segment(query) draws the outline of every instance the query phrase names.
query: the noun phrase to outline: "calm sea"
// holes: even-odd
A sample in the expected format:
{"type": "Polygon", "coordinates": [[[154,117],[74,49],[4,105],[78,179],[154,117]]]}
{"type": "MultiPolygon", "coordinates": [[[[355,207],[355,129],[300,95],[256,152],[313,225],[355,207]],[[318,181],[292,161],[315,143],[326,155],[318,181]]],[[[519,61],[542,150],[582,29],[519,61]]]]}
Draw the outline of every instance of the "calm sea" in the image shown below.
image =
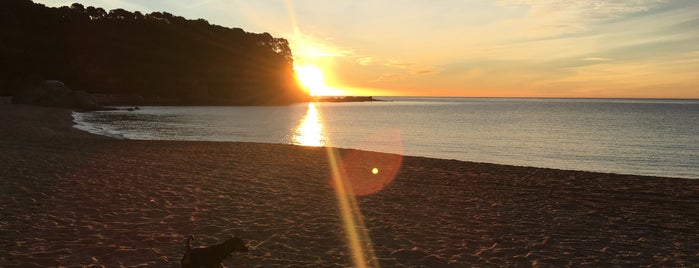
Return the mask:
{"type": "Polygon", "coordinates": [[[113,111],[74,113],[77,128],[100,134],[131,139],[160,140],[191,140],[283,143],[314,146],[324,145],[447,159],[576,170],[691,178],[699,178],[699,100],[593,99],[409,98],[397,97],[393,98],[378,98],[387,101],[348,103],[316,103],[274,107],[143,107],[135,111],[113,111]]]}

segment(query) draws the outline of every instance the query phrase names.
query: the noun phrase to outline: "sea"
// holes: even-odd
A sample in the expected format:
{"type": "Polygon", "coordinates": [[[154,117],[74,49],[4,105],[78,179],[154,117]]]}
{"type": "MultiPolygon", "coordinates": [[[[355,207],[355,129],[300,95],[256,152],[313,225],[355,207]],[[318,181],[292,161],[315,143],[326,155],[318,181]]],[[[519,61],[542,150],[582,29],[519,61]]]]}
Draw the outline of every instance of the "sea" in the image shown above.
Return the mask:
{"type": "Polygon", "coordinates": [[[561,169],[699,179],[699,100],[653,99],[450,98],[396,97],[375,97],[381,101],[365,102],[328,102],[302,103],[285,106],[146,106],[130,111],[125,106],[113,111],[73,113],[75,127],[93,133],[122,139],[153,140],[224,141],[293,144],[303,146],[330,146],[445,159],[561,169]]]}

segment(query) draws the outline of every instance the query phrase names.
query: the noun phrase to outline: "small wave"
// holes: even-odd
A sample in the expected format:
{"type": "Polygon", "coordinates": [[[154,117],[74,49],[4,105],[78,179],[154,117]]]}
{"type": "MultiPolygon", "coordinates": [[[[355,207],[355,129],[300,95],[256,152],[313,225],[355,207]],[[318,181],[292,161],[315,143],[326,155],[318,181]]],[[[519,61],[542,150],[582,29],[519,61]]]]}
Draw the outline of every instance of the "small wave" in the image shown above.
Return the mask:
{"type": "Polygon", "coordinates": [[[77,129],[85,131],[93,134],[105,136],[117,139],[127,139],[123,134],[115,133],[102,127],[96,125],[88,122],[85,119],[84,113],[76,112],[72,113],[74,123],[73,127],[77,129]]]}

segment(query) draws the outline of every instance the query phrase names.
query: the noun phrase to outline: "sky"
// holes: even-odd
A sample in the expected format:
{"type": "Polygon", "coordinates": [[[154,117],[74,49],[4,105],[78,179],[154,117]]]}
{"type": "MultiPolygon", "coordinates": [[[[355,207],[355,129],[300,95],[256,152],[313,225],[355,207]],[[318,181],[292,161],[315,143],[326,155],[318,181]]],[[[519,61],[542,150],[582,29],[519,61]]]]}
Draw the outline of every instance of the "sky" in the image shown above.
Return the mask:
{"type": "Polygon", "coordinates": [[[300,74],[317,87],[316,94],[324,95],[515,97],[650,98],[699,98],[699,1],[695,0],[369,0],[257,0],[82,0],[34,0],[48,6],[63,6],[76,2],[109,10],[119,8],[146,13],[164,11],[190,19],[204,18],[212,24],[241,28],[249,32],[265,32],[288,39],[300,74]]]}

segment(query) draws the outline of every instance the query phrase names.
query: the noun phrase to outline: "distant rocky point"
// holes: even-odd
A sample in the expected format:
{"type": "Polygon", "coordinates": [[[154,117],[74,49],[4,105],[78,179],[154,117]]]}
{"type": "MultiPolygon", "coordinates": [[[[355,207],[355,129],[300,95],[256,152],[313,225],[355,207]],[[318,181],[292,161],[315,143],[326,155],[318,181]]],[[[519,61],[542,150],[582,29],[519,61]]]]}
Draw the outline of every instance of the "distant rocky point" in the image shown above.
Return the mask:
{"type": "Polygon", "coordinates": [[[317,96],[312,99],[317,102],[360,102],[377,101],[381,101],[381,100],[376,99],[371,96],[317,96]]]}

